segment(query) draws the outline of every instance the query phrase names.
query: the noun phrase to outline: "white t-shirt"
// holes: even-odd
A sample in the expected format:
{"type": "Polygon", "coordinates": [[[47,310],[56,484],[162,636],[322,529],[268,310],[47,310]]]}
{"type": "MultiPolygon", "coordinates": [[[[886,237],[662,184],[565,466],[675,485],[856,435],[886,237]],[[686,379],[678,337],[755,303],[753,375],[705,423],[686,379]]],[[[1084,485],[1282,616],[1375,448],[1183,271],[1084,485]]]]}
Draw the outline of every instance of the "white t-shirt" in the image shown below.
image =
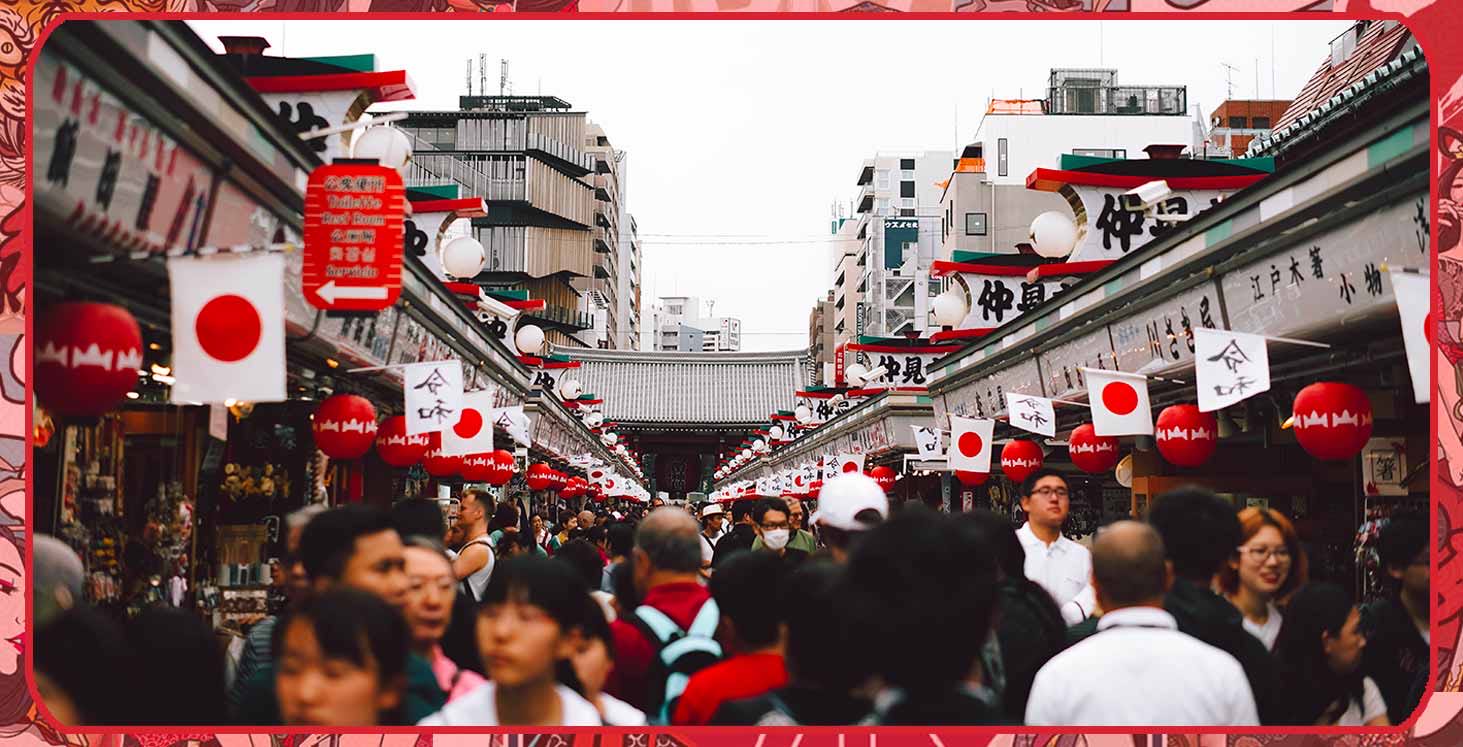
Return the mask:
{"type": "Polygon", "coordinates": [[[1283,618],[1281,613],[1273,602],[1267,604],[1268,612],[1267,620],[1263,625],[1254,622],[1246,616],[1242,620],[1243,627],[1264,644],[1267,650],[1273,651],[1281,628],[1283,618]]]}
{"type": "Polygon", "coordinates": [[[1145,607],[1116,609],[1103,615],[1098,624],[1099,632],[1055,656],[1035,674],[1024,721],[1031,726],[1253,726],[1259,723],[1253,692],[1241,666],[1231,655],[1178,631],[1174,617],[1160,608],[1145,607]]]}
{"type": "Polygon", "coordinates": [[[599,700],[604,709],[603,720],[605,725],[623,727],[648,725],[648,721],[644,713],[625,702],[605,693],[601,693],[599,700]]]}
{"type": "MultiPolygon", "coordinates": [[[[1076,599],[1089,587],[1091,575],[1091,553],[1086,547],[1064,536],[1060,536],[1053,544],[1047,545],[1035,535],[1028,522],[1016,532],[1025,553],[1025,563],[1024,568],[1027,578],[1041,585],[1053,598],[1060,609],[1076,599]]],[[[1090,608],[1075,620],[1068,619],[1069,625],[1078,622],[1094,611],[1090,608]]],[[[1064,618],[1069,615],[1064,610],[1064,618]]]]}
{"type": "Polygon", "coordinates": [[[481,599],[490,579],[495,563],[495,554],[489,538],[483,536],[474,539],[465,544],[459,554],[466,551],[472,545],[482,545],[488,550],[488,559],[484,566],[477,571],[468,575],[466,579],[475,601],[481,599]]]}
{"type": "Polygon", "coordinates": [[[1348,708],[1337,721],[1336,726],[1363,726],[1375,718],[1387,715],[1387,706],[1376,684],[1371,678],[1367,677],[1363,682],[1363,697],[1360,705],[1354,700],[1350,701],[1348,708]]]}
{"type": "MultiPolygon", "coordinates": [[[[420,721],[418,725],[429,726],[500,726],[495,700],[496,684],[490,681],[445,705],[441,710],[420,721]]],[[[562,719],[560,726],[601,726],[605,724],[594,705],[568,687],[556,684],[556,691],[561,701],[562,719]]]]}

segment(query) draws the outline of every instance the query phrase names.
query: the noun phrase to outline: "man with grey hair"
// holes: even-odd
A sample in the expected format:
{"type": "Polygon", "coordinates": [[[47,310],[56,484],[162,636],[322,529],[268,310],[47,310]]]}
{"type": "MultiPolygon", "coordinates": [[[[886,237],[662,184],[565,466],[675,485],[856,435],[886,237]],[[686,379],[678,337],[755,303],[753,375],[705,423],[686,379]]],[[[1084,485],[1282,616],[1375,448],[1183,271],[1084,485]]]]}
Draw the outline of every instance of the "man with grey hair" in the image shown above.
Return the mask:
{"type": "Polygon", "coordinates": [[[1105,612],[1098,624],[1099,632],[1052,658],[1036,675],[1028,701],[1025,723],[1036,727],[1094,724],[1118,726],[1251,726],[1259,724],[1255,701],[1246,674],[1234,656],[1180,632],[1175,618],[1164,609],[1164,597],[1173,581],[1173,569],[1166,563],[1163,540],[1152,526],[1132,520],[1111,524],[1092,545],[1092,584],[1098,603],[1105,612]]]}
{"type": "MultiPolygon", "coordinates": [[[[666,617],[683,631],[691,629],[703,607],[711,598],[700,576],[701,563],[700,528],[696,520],[685,511],[674,507],[661,507],[650,512],[640,523],[635,536],[635,544],[629,560],[636,591],[640,596],[642,608],[648,607],[666,617]]],[[[606,691],[642,710],[656,706],[651,695],[653,688],[664,688],[665,682],[650,682],[650,673],[659,648],[642,627],[631,620],[636,610],[624,610],[612,626],[616,662],[606,687],[606,691]]]]}
{"type": "MultiPolygon", "coordinates": [[[[311,519],[329,509],[325,504],[314,502],[285,516],[286,540],[286,554],[280,565],[286,576],[287,603],[296,605],[308,595],[311,585],[299,552],[301,537],[304,529],[311,519]]],[[[231,712],[239,707],[243,700],[246,682],[264,665],[273,665],[272,639],[277,617],[269,616],[258,621],[249,629],[228,693],[228,704],[231,712]]]]}

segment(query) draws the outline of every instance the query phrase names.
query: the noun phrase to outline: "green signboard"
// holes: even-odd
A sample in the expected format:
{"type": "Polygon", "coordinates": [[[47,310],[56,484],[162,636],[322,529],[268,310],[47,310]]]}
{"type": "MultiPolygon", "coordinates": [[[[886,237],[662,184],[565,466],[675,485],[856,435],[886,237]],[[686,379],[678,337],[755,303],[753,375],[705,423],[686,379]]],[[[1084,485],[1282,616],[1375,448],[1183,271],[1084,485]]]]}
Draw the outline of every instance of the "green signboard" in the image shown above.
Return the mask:
{"type": "Polygon", "coordinates": [[[919,234],[918,220],[914,218],[886,219],[884,225],[884,269],[894,269],[900,267],[904,261],[904,251],[907,245],[913,250],[917,251],[919,234]]]}

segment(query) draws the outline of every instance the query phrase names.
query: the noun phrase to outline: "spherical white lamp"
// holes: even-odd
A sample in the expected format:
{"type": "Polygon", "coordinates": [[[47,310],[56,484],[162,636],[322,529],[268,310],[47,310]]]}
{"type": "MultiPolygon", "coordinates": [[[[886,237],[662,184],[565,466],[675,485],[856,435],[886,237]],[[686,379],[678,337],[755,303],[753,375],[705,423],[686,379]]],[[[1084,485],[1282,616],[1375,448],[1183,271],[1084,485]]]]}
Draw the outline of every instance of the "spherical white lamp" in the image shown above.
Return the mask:
{"type": "Polygon", "coordinates": [[[869,370],[861,364],[855,363],[848,366],[845,370],[845,376],[846,380],[855,386],[862,386],[869,370]]]}
{"type": "Polygon", "coordinates": [[[1061,212],[1049,211],[1036,216],[1030,227],[1030,237],[1035,251],[1043,257],[1054,258],[1064,257],[1070,254],[1076,246],[1077,236],[1077,228],[1071,219],[1061,212]]]}
{"type": "Polygon", "coordinates": [[[515,334],[515,343],[520,353],[529,355],[538,353],[544,345],[544,333],[542,329],[532,324],[526,324],[518,328],[515,334]]]}
{"type": "Polygon", "coordinates": [[[958,287],[953,287],[933,299],[931,310],[937,324],[944,327],[954,327],[959,325],[964,319],[969,311],[964,294],[958,287]]]}
{"type": "Polygon", "coordinates": [[[618,441],[618,435],[612,432],[608,432],[602,435],[602,441],[608,445],[613,445],[618,441]]]}
{"type": "Polygon", "coordinates": [[[399,171],[403,169],[412,157],[412,144],[406,134],[392,126],[373,126],[359,133],[352,142],[352,158],[373,159],[385,166],[399,171]]]}
{"type": "Polygon", "coordinates": [[[812,409],[805,405],[798,405],[795,409],[794,414],[798,423],[805,423],[811,420],[812,416],[812,409]]]}
{"type": "Polygon", "coordinates": [[[573,400],[578,398],[582,393],[582,384],[578,381],[574,379],[566,379],[560,385],[559,389],[561,396],[564,400],[573,400]]]}
{"type": "Polygon", "coordinates": [[[750,460],[753,455],[751,448],[744,448],[742,452],[742,458],[745,460],[750,460]]]}
{"type": "Polygon", "coordinates": [[[593,411],[588,414],[585,419],[585,423],[591,428],[600,426],[603,422],[603,414],[597,411],[593,411]]]}
{"type": "Polygon", "coordinates": [[[753,440],[752,450],[757,453],[765,452],[768,448],[766,441],[760,438],[753,440]]]}
{"type": "Polygon", "coordinates": [[[785,432],[782,426],[777,425],[770,428],[770,437],[774,440],[783,440],[785,436],[785,432]]]}
{"type": "Polygon", "coordinates": [[[439,252],[439,257],[444,271],[449,275],[456,278],[472,278],[482,271],[486,261],[485,251],[481,244],[473,236],[459,236],[452,239],[442,246],[439,252]]]}

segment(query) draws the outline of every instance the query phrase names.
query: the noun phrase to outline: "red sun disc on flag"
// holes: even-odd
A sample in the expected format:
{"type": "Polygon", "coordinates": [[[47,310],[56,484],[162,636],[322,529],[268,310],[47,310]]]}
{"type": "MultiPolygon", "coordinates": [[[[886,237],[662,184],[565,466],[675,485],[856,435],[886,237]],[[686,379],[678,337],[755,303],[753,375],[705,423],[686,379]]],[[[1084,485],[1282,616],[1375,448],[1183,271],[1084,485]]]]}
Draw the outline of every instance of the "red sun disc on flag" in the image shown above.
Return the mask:
{"type": "Polygon", "coordinates": [[[1110,411],[1117,415],[1128,415],[1136,409],[1138,402],[1138,395],[1133,386],[1125,382],[1115,381],[1107,384],[1102,391],[1102,398],[1104,406],[1110,411]]]}
{"type": "Polygon", "coordinates": [[[216,297],[205,304],[198,313],[195,324],[195,332],[200,345],[204,352],[217,360],[228,363],[239,361],[251,354],[259,344],[262,334],[262,323],[260,315],[251,302],[241,296],[229,294],[216,297]]]}
{"type": "Polygon", "coordinates": [[[979,454],[983,447],[983,442],[980,436],[974,432],[967,432],[962,434],[958,441],[958,446],[962,454],[969,457],[973,457],[979,454]]]}
{"type": "Polygon", "coordinates": [[[857,463],[852,461],[847,461],[842,466],[842,472],[849,473],[858,471],[858,467],[857,463]]]}
{"type": "Polygon", "coordinates": [[[481,431],[484,421],[480,413],[476,409],[466,408],[462,411],[459,421],[454,427],[454,431],[457,436],[464,439],[469,439],[475,437],[481,431]]]}

